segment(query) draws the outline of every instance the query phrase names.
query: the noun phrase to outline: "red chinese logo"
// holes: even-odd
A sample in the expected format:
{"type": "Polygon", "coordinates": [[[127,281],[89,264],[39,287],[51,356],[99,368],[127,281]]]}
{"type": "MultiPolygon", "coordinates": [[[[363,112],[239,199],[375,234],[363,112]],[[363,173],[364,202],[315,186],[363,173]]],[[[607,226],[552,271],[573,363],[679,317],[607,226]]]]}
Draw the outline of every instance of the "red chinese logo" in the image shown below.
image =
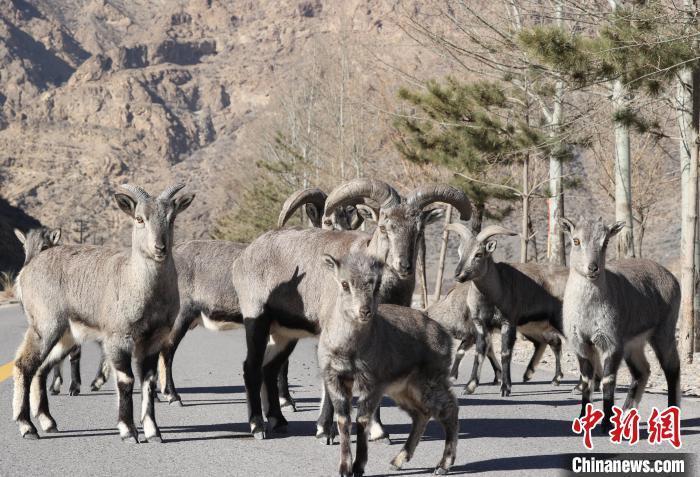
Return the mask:
{"type": "Polygon", "coordinates": [[[637,409],[630,409],[625,416],[623,409],[617,406],[613,406],[613,414],[611,421],[613,428],[609,433],[611,442],[619,444],[623,439],[628,441],[630,446],[637,443],[639,439],[639,423],[640,417],[637,409]]]}
{"type": "Polygon", "coordinates": [[[584,433],[583,439],[584,445],[589,450],[593,448],[591,434],[596,425],[601,421],[604,415],[602,411],[594,409],[592,404],[588,402],[584,415],[574,420],[572,424],[572,429],[574,433],[579,434],[584,433]]]}
{"type": "Polygon", "coordinates": [[[672,406],[661,412],[655,406],[652,410],[651,416],[648,421],[648,429],[649,433],[648,440],[649,444],[660,444],[665,441],[669,442],[673,447],[677,449],[681,447],[680,428],[680,410],[677,406],[672,406]]]}

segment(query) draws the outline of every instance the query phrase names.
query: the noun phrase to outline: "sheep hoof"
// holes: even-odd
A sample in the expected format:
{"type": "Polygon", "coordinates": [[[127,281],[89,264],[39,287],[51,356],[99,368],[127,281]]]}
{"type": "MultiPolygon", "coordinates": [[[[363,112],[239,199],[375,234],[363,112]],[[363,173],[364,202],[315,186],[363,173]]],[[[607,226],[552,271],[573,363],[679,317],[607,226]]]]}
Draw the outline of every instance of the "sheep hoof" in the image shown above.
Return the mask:
{"type": "Polygon", "coordinates": [[[511,390],[510,386],[506,386],[502,385],[501,388],[501,396],[504,397],[510,396],[511,392],[511,390]]]}
{"type": "Polygon", "coordinates": [[[448,474],[448,470],[442,467],[437,467],[434,472],[434,475],[446,475],[448,474]]]}
{"type": "Polygon", "coordinates": [[[551,384],[555,386],[559,386],[560,384],[560,378],[554,378],[551,382],[551,384]]]}
{"type": "Polygon", "coordinates": [[[179,395],[173,395],[175,396],[170,396],[168,397],[168,401],[169,405],[174,405],[182,407],[183,405],[182,401],[179,395]]]}
{"type": "Polygon", "coordinates": [[[38,440],[39,438],[39,436],[35,429],[32,433],[32,431],[27,432],[21,436],[25,439],[32,440],[38,440]]]}
{"type": "Polygon", "coordinates": [[[76,396],[80,394],[80,387],[71,385],[70,389],[69,390],[69,395],[72,396],[76,396]]]}
{"type": "Polygon", "coordinates": [[[321,432],[322,433],[317,433],[316,437],[318,441],[321,445],[330,446],[335,444],[335,436],[333,433],[329,433],[321,432]]]}
{"type": "Polygon", "coordinates": [[[101,381],[95,380],[91,383],[90,387],[93,392],[99,391],[104,384],[104,381],[101,381]]]}
{"type": "Polygon", "coordinates": [[[465,387],[463,393],[464,394],[473,394],[479,384],[475,381],[470,381],[465,387]]]}
{"type": "Polygon", "coordinates": [[[60,393],[60,386],[59,388],[51,387],[50,390],[51,395],[59,395],[60,393]]]}
{"type": "Polygon", "coordinates": [[[285,407],[291,407],[293,411],[293,412],[297,412],[296,404],[294,400],[290,397],[282,397],[279,399],[280,403],[280,407],[284,408],[285,407]]]}
{"type": "Polygon", "coordinates": [[[286,434],[287,432],[288,422],[284,417],[280,416],[281,417],[268,417],[268,428],[273,432],[286,434]]]}

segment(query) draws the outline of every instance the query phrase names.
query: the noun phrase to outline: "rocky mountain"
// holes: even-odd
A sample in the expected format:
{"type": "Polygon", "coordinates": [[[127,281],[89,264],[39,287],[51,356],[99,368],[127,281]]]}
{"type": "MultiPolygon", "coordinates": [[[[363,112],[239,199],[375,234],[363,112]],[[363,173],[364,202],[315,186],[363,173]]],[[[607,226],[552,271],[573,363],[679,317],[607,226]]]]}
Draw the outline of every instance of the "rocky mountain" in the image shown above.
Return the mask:
{"type": "MultiPolygon", "coordinates": [[[[182,181],[198,194],[192,207],[178,221],[178,238],[206,237],[214,219],[235,205],[239,188],[255,175],[255,144],[264,128],[266,117],[275,112],[281,92],[294,89],[300,66],[314,54],[313,44],[336,44],[341,37],[365,49],[368,58],[362,79],[367,91],[384,91],[393,99],[400,84],[450,73],[445,63],[418,46],[395,22],[408,9],[419,9],[422,3],[398,0],[283,0],[279,1],[175,0],[8,0],[0,1],[0,197],[49,226],[62,227],[66,241],[76,241],[82,230],[88,242],[128,244],[129,228],[110,198],[118,184],[132,181],[155,193],[173,181],[182,181]]],[[[668,262],[674,258],[677,229],[649,233],[652,255],[668,262]]],[[[593,203],[609,217],[612,210],[608,202],[583,189],[569,201],[572,215],[588,210],[593,203]]],[[[514,256],[516,242],[507,244],[505,256],[514,256]]],[[[677,194],[669,192],[665,205],[677,203],[677,194]]],[[[589,172],[585,161],[576,166],[581,176],[589,172]]],[[[436,247],[429,247],[429,263],[435,263],[436,247]]],[[[544,201],[535,209],[542,218],[544,201]]],[[[438,228],[430,235],[436,240],[438,228]]],[[[545,238],[539,234],[540,248],[545,238]]]]}

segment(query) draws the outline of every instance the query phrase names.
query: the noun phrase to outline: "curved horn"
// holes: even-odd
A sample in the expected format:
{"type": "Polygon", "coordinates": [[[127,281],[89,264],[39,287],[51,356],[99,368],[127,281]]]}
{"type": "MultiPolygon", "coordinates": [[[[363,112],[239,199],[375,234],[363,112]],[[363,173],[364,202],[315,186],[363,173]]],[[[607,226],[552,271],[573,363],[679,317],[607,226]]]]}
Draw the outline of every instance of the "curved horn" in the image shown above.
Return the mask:
{"type": "Polygon", "coordinates": [[[474,237],[470,229],[465,225],[461,223],[451,223],[444,227],[444,231],[445,230],[451,231],[457,233],[461,237],[464,242],[467,242],[473,239],[474,237]]]}
{"type": "Polygon", "coordinates": [[[125,190],[129,192],[133,197],[138,200],[145,201],[151,199],[151,196],[142,188],[138,186],[130,184],[123,184],[119,186],[125,190]]]}
{"type": "MultiPolygon", "coordinates": [[[[278,218],[277,226],[281,228],[297,209],[302,205],[310,203],[317,207],[320,214],[323,211],[327,195],[321,190],[317,188],[307,188],[296,191],[289,196],[283,205],[278,218]]],[[[322,225],[314,223],[314,227],[319,227],[322,225]]]]}
{"type": "Polygon", "coordinates": [[[371,179],[356,179],[337,187],[331,192],[326,201],[324,213],[324,217],[328,217],[333,211],[339,207],[364,203],[365,197],[378,204],[380,208],[389,208],[398,205],[401,201],[399,194],[389,185],[382,181],[371,179]]]}
{"type": "Polygon", "coordinates": [[[476,240],[479,242],[483,242],[491,237],[495,235],[504,235],[515,236],[519,234],[503,227],[499,225],[490,225],[486,227],[477,235],[476,240]]]}
{"type": "Polygon", "coordinates": [[[168,187],[158,196],[158,199],[163,200],[169,200],[173,198],[175,194],[185,187],[185,184],[178,183],[180,184],[175,184],[168,187]]]}
{"type": "Polygon", "coordinates": [[[434,202],[443,202],[451,205],[459,211],[461,220],[469,220],[471,216],[471,202],[465,193],[461,190],[455,187],[445,184],[438,184],[436,185],[427,185],[416,188],[407,198],[407,203],[419,209],[421,209],[434,202]]]}

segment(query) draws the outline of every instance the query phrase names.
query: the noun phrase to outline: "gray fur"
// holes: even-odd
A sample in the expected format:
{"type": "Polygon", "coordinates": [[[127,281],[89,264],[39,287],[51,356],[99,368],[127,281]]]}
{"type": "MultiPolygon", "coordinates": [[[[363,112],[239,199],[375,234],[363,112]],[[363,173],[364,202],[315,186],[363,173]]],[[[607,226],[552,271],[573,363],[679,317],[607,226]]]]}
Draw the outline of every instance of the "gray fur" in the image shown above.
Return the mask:
{"type": "MultiPolygon", "coordinates": [[[[270,351],[263,357],[265,345],[270,334],[275,342],[284,343],[301,337],[319,335],[324,317],[329,316],[333,304],[325,297],[333,293],[334,285],[320,267],[321,254],[343,256],[354,251],[359,251],[386,264],[379,294],[380,302],[409,306],[415,284],[416,245],[425,224],[425,220],[430,214],[403,200],[394,192],[384,194],[388,207],[380,209],[378,224],[371,235],[355,231],[343,231],[283,229],[271,231],[257,238],[239,257],[233,264],[234,287],[238,293],[248,338],[248,355],[243,367],[249,403],[251,431],[258,437],[264,437],[259,390],[262,385],[261,368],[264,361],[274,357],[270,351]]],[[[339,187],[345,194],[331,193],[326,204],[334,197],[343,196],[334,204],[340,207],[359,203],[361,198],[346,194],[361,184],[370,192],[380,189],[378,181],[359,180],[339,187]]],[[[468,215],[466,195],[450,188],[454,195],[442,199],[450,201],[461,200],[461,211],[468,215]]],[[[282,414],[272,408],[274,420],[279,420],[282,414]]],[[[323,217],[328,217],[332,211],[326,210],[323,217]]]]}
{"type": "Polygon", "coordinates": [[[447,473],[455,459],[458,435],[458,406],[450,387],[448,372],[451,358],[451,337],[439,324],[420,311],[396,305],[379,305],[379,293],[381,278],[381,262],[360,252],[355,252],[339,261],[328,255],[324,256],[325,264],[333,270],[327,272],[327,279],[335,285],[335,293],[326,297],[332,304],[333,311],[324,318],[318,349],[318,358],[324,383],[334,407],[340,438],[340,476],[362,475],[367,461],[368,424],[383,395],[389,395],[413,420],[411,431],[401,451],[391,462],[397,469],[410,460],[430,418],[435,417],[446,431],[444,453],[435,470],[436,475],[447,473]],[[350,412],[353,390],[357,391],[357,455],[353,464],[350,446],[350,412]]]}
{"type": "Polygon", "coordinates": [[[629,408],[637,406],[643,394],[650,372],[643,349],[649,341],[667,378],[669,406],[678,406],[680,402],[680,367],[675,335],[675,331],[680,303],[680,287],[674,276],[662,266],[650,260],[636,259],[613,261],[607,265],[605,257],[609,239],[622,229],[624,221],[608,226],[600,220],[582,219],[578,225],[563,217],[559,223],[571,239],[570,272],[564,297],[563,316],[567,337],[577,354],[583,378],[582,412],[591,398],[593,371],[597,358],[602,358],[602,381],[604,412],[603,431],[610,430],[616,376],[621,362],[624,358],[633,378],[624,407],[629,408]]]}
{"type": "Polygon", "coordinates": [[[460,245],[460,260],[455,273],[457,281],[463,282],[469,280],[473,283],[467,294],[467,302],[477,330],[477,352],[470,380],[464,391],[470,393],[476,389],[486,349],[485,339],[487,331],[500,328],[502,341],[501,358],[503,373],[501,392],[503,396],[510,395],[511,390],[510,365],[513,347],[518,329],[529,339],[536,343],[536,349],[523,380],[529,379],[546,345],[550,344],[555,352],[557,363],[553,384],[558,384],[562,376],[560,362],[562,339],[561,308],[568,272],[565,267],[549,264],[525,263],[512,264],[493,261],[492,254],[496,247],[496,242],[493,238],[496,234],[517,235],[499,226],[488,226],[474,238],[463,225],[460,232],[463,239],[460,245]],[[494,314],[494,307],[499,312],[494,314]]]}
{"type": "Polygon", "coordinates": [[[30,393],[33,401],[38,401],[35,414],[46,432],[56,431],[56,424],[49,412],[46,391],[46,372],[77,344],[86,339],[100,339],[107,358],[115,369],[119,394],[119,429],[122,439],[138,443],[138,435],[133,420],[132,396],[134,379],[131,364],[132,356],[137,360],[142,381],[143,404],[141,416],[147,441],[160,441],[160,433],[155,422],[153,403],[158,352],[176,316],[179,306],[176,270],[172,256],[173,228],[176,215],[190,205],[194,195],[186,194],[173,199],[154,199],[136,186],[122,187],[130,193],[114,194],[118,207],[133,219],[131,251],[112,250],[107,248],[81,245],[66,245],[49,249],[39,254],[19,273],[18,286],[29,327],[17,353],[14,369],[15,382],[13,414],[23,436],[37,438],[37,432],[29,417],[30,393]]]}

